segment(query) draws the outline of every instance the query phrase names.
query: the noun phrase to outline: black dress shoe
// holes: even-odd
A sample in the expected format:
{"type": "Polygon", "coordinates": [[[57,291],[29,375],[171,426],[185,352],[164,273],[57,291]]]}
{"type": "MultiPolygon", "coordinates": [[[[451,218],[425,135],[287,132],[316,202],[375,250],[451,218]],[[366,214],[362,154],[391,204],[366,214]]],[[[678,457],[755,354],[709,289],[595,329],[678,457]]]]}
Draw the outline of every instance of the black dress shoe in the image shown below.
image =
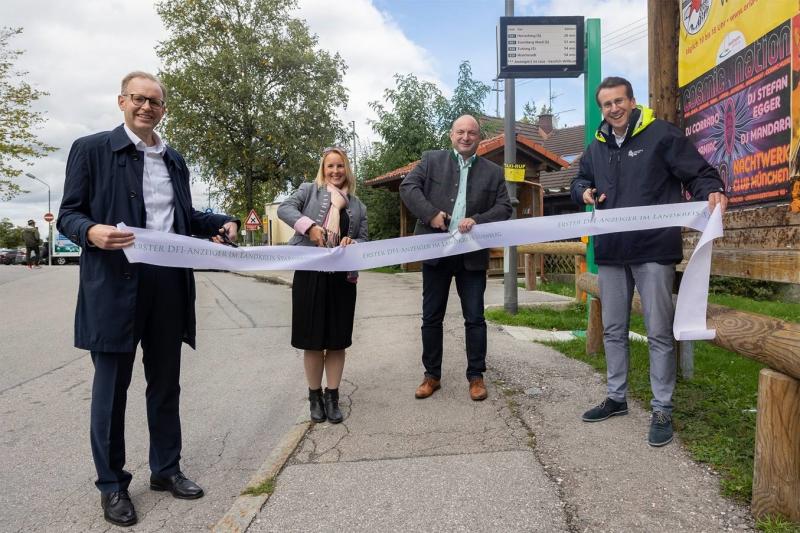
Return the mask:
{"type": "Polygon", "coordinates": [[[186,478],[182,472],[179,471],[169,476],[162,478],[151,474],[150,483],[150,489],[157,491],[170,491],[175,498],[184,499],[196,499],[201,497],[205,494],[202,488],[192,481],[186,478]]]}
{"type": "Polygon", "coordinates": [[[112,524],[125,527],[133,525],[137,523],[137,515],[127,490],[120,490],[101,494],[101,506],[104,511],[104,516],[105,520],[112,524]]]}

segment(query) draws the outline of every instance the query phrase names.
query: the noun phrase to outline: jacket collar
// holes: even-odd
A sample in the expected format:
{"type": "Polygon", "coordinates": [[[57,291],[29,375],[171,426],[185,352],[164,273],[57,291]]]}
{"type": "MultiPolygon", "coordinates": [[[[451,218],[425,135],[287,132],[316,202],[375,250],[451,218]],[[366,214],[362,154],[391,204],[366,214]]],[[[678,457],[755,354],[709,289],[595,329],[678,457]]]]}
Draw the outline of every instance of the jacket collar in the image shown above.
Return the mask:
{"type": "MultiPolygon", "coordinates": [[[[638,104],[631,114],[625,140],[637,135],[655,121],[656,117],[654,112],[651,108],[638,104]]],[[[601,142],[607,142],[613,135],[610,124],[603,119],[595,134],[595,138],[601,142]]]]}
{"type": "Polygon", "coordinates": [[[120,124],[119,126],[112,131],[110,136],[111,148],[114,152],[120,151],[124,149],[133,144],[133,143],[127,134],[124,129],[124,125],[120,124]]]}

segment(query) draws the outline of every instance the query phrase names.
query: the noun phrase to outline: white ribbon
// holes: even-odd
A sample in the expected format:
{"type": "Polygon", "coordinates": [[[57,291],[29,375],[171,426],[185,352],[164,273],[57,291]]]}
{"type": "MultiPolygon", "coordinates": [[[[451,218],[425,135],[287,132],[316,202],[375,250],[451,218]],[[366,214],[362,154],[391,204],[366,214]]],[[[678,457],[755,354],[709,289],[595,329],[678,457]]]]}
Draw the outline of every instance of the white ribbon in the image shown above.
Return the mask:
{"type": "Polygon", "coordinates": [[[233,271],[284,270],[352,271],[455,255],[487,248],[512,246],[619,232],[681,226],[704,231],[685,271],[678,297],[674,327],[675,337],[679,340],[706,339],[715,337],[715,330],[706,330],[705,323],[712,240],[722,235],[721,215],[716,211],[710,218],[705,201],[651,206],[601,210],[591,213],[580,213],[519,219],[475,225],[469,233],[439,233],[359,243],[344,247],[328,248],[304,246],[280,246],[236,248],[190,237],[118,224],[118,228],[135,233],[135,244],[124,250],[128,261],[173,267],[229,270],[233,271]]]}

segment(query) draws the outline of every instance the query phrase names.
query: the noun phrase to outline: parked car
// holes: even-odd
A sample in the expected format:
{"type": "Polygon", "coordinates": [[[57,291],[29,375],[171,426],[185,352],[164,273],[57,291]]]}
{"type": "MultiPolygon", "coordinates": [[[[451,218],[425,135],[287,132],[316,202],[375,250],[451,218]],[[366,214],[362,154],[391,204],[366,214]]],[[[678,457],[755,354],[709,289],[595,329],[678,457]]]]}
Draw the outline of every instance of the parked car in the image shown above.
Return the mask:
{"type": "Polygon", "coordinates": [[[14,259],[14,264],[26,264],[27,262],[27,254],[25,249],[20,248],[16,250],[16,255],[14,259]]]}
{"type": "MultiPolygon", "coordinates": [[[[16,261],[17,255],[19,255],[19,250],[15,249],[0,249],[0,263],[7,265],[13,265],[16,261]]],[[[24,250],[22,253],[23,257],[25,256],[24,250]]]]}

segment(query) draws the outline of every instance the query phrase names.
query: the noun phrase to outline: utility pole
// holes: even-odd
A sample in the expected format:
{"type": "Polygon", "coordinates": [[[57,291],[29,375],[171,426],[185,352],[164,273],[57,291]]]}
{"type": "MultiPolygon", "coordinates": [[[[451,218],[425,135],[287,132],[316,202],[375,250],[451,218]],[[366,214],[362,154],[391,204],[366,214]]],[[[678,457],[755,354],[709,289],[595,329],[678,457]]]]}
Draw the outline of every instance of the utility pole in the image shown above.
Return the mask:
{"type": "MultiPolygon", "coordinates": [[[[505,106],[504,129],[505,140],[504,149],[504,163],[507,165],[516,163],[515,107],[515,78],[505,78],[505,106]]],[[[504,310],[511,314],[517,314],[518,308],[517,275],[518,268],[517,247],[504,247],[504,310]]],[[[516,218],[517,206],[519,202],[516,196],[517,184],[511,181],[505,181],[508,191],[512,206],[512,219],[516,218]]],[[[514,0],[505,0],[505,16],[514,16],[514,0]]]]}
{"type": "Polygon", "coordinates": [[[499,88],[499,80],[500,79],[496,78],[492,80],[495,84],[493,89],[490,90],[496,93],[496,109],[495,116],[499,118],[500,117],[499,112],[499,93],[504,91],[503,90],[499,88]]]}
{"type": "Polygon", "coordinates": [[[356,131],[356,124],[354,120],[349,123],[352,129],[352,141],[353,163],[353,174],[357,177],[357,147],[356,140],[357,136],[356,131]]]}

